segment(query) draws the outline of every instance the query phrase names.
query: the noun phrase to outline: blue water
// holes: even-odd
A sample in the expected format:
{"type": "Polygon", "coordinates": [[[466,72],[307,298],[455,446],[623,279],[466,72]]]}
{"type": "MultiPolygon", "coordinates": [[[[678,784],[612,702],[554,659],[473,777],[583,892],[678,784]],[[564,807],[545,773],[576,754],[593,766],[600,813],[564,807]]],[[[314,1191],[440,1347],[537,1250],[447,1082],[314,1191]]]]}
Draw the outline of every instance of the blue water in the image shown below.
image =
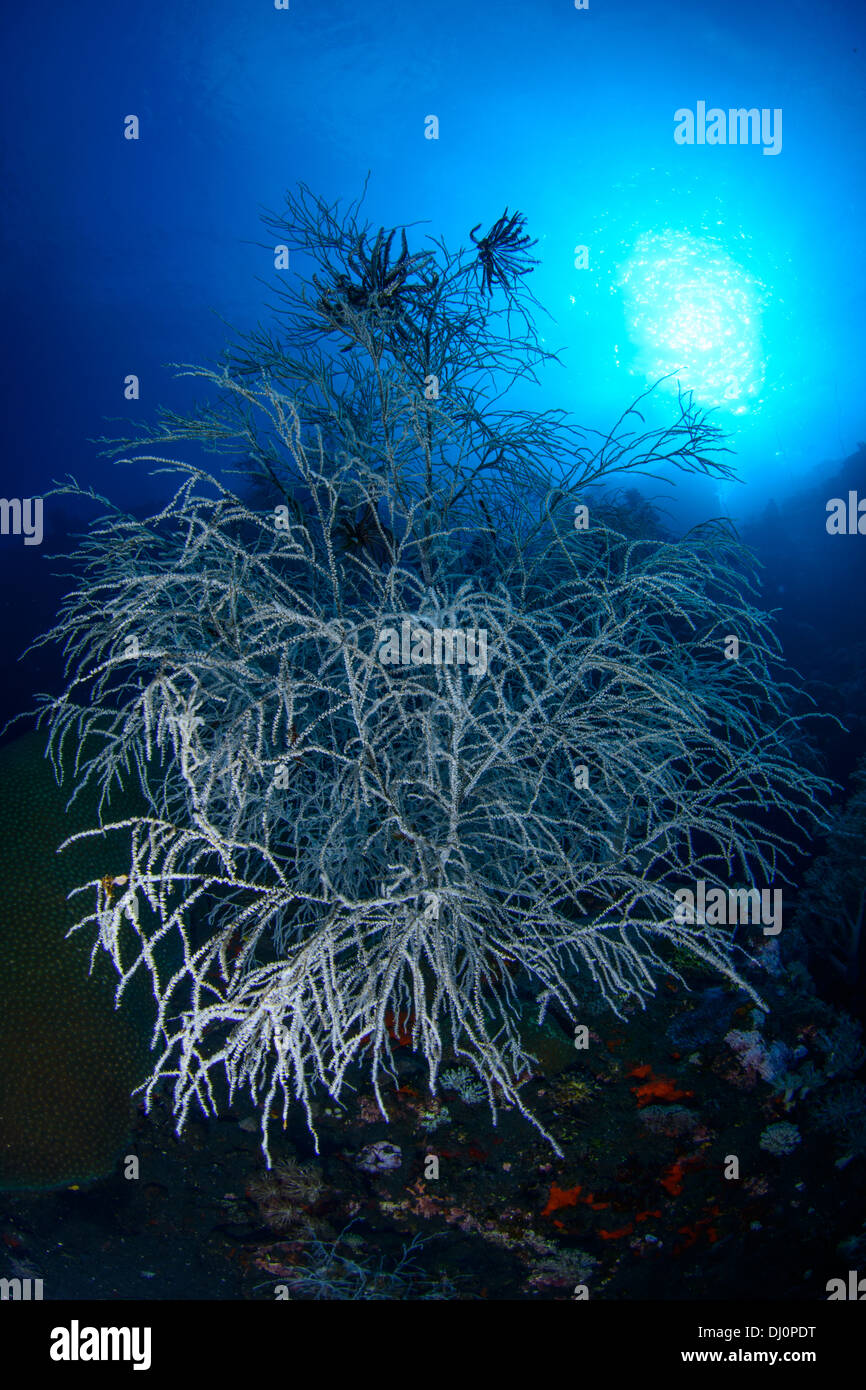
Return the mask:
{"type": "MultiPolygon", "coordinates": [[[[214,361],[231,325],[249,329],[262,314],[273,244],[257,221],[260,209],[279,209],[285,189],[302,181],[330,198],[357,196],[369,172],[366,210],[373,225],[408,222],[457,246],[478,222],[488,227],[507,206],[523,212],[538,243],[532,289],[553,317],[542,331],[563,360],[517,400],[564,407],[589,427],[604,430],[655,376],[671,371],[731,434],[743,483],[681,482],[665,503],[673,520],[687,522],[724,511],[742,518],[833,472],[866,435],[863,397],[864,15],[853,7],[818,7],[795,0],[704,6],[592,0],[585,11],[566,0],[441,0],[436,6],[395,5],[389,0],[293,0],[285,11],[264,0],[165,0],[130,8],[92,2],[22,8],[4,18],[3,154],[4,496],[34,496],[67,472],[127,503],[146,505],[165,486],[100,459],[89,438],[120,435],[162,403],[181,409],[192,401],[190,383],[175,381],[166,363],[214,361]],[[675,112],[718,107],[781,112],[776,154],[757,144],[677,144],[675,112]],[[141,400],[123,399],[126,374],[140,377],[141,400]],[[141,138],[124,140],[124,119],[135,114],[141,138]],[[425,139],[425,120],[438,116],[438,139],[425,139]]],[[[46,504],[46,544],[23,551],[19,537],[1,537],[9,661],[45,622],[56,600],[44,554],[73,525],[67,511],[46,504]]],[[[649,404],[650,420],[665,421],[672,402],[662,389],[649,404]]]]}

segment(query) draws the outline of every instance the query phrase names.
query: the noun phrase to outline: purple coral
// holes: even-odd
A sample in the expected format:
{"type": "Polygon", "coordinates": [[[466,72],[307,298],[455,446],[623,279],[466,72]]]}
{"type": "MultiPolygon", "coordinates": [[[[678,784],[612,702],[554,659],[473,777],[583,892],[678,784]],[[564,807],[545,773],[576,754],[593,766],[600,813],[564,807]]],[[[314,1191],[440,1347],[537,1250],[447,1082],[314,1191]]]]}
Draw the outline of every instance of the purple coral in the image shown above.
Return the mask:
{"type": "Polygon", "coordinates": [[[777,1080],[787,1071],[791,1058],[790,1050],[783,1043],[776,1041],[768,1046],[758,1031],[732,1030],[725,1035],[725,1040],[737,1056],[741,1066],[752,1084],[759,1077],[770,1082],[777,1080]]]}
{"type": "Polygon", "coordinates": [[[402,1162],[402,1153],[400,1147],[386,1141],[378,1141],[366,1146],[356,1157],[355,1166],[363,1171],[374,1174],[392,1171],[400,1167],[402,1162]]]}

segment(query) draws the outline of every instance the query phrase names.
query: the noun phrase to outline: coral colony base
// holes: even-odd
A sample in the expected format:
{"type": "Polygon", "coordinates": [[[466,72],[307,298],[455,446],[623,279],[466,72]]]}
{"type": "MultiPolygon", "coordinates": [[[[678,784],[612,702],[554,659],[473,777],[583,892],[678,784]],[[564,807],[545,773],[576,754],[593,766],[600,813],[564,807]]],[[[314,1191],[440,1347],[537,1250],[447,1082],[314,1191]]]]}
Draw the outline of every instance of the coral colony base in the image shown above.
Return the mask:
{"type": "Polygon", "coordinates": [[[646,506],[631,512],[596,486],[613,474],[674,469],[730,477],[718,430],[684,394],[670,426],[649,431],[635,406],[605,435],[582,434],[559,413],[503,409],[503,386],[528,376],[546,356],[533,325],[524,219],[504,216],[469,249],[451,253],[441,241],[410,254],[405,231],[374,232],[359,221],[360,201],[340,210],[301,190],[267,225],[313,273],[278,288],[273,327],[244,337],[217,369],[189,368],[214,394],[193,416],[166,413],[134,443],[112,451],[175,474],[174,497],[146,521],[111,510],[81,544],[81,578],[49,636],[65,645],[68,683],[42,710],[56,770],[69,768],[74,793],[94,784],[107,826],[116,787],[141,787],[149,811],[117,822],[130,843],[125,872],[81,886],[93,904],[79,924],[116,963],[119,997],[139,971],[149,975],[157,1008],[147,1100],[169,1079],[180,1129],[192,1106],[210,1112],[243,1087],[260,1107],[266,1155],[269,1116],[300,1102],[308,1116],[316,1087],[335,1097],[367,1072],[382,1111],[397,1033],[424,1055],[435,1094],[443,1059],[474,1074],[491,1108],[524,1107],[519,1080],[532,1067],[521,1019],[552,1006],[576,1025],[589,991],[621,1015],[631,1001],[643,1004],[685,951],[757,996],[737,971],[737,954],[761,935],[677,911],[676,889],[699,880],[707,889],[778,884],[792,839],[809,824],[825,786],[792,753],[798,731],[766,618],[749,602],[752,562],[725,524],[704,524],[677,541],[663,534],[646,506]],[[190,445],[222,455],[245,476],[242,485],[172,454],[190,445]]]}

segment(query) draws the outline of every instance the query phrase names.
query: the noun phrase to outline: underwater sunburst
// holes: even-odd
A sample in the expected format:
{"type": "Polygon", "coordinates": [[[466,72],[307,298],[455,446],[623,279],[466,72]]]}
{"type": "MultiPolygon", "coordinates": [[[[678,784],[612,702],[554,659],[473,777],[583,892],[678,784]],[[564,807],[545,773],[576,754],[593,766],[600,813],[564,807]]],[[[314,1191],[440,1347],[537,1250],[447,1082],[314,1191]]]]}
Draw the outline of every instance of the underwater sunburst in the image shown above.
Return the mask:
{"type": "Polygon", "coordinates": [[[715,239],[669,230],[647,232],[639,237],[622,270],[619,283],[624,295],[628,333],[641,354],[636,365],[652,381],[671,374],[671,382],[691,391],[703,407],[720,407],[741,415],[758,403],[765,374],[761,350],[761,285],[715,239]]]}

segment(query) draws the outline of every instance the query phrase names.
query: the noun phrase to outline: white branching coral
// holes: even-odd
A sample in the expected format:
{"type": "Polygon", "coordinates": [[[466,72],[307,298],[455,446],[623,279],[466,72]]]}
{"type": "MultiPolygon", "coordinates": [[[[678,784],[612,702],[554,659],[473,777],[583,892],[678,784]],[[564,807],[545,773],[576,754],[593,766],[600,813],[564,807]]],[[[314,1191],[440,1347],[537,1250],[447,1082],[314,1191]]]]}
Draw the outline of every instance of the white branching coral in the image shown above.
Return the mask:
{"type": "MultiPolygon", "coordinates": [[[[529,1116],[518,1083],[531,1067],[520,1025],[526,995],[553,1001],[574,1019],[588,980],[616,1012],[652,994],[658,975],[676,973],[676,951],[690,952],[740,984],[729,929],[675,921],[673,889],[692,878],[772,883],[822,784],[789,752],[792,731],[767,620],[748,600],[748,560],[724,526],[701,527],[682,540],[627,536],[597,513],[586,531],[574,528],[575,481],[544,476],[538,422],[524,421],[531,477],[502,471],[500,487],[471,466],[489,446],[468,386],[452,408],[424,396],[425,360],[458,283],[459,264],[447,260],[407,304],[392,342],[350,298],[331,317],[352,348],[307,367],[307,393],[283,389],[303,374],[271,341],[267,365],[200,373],[220,390],[219,410],[159,427],[160,439],[191,438],[256,459],[275,490],[269,506],[249,500],[204,470],[140,451],[135,458],[178,470],[177,493],[155,518],[108,517],[84,541],[85,579],[66,602],[55,632],[67,649],[67,690],[45,706],[55,764],[100,787],[107,812],[113,783],[139,783],[148,813],[121,823],[129,836],[128,890],[115,900],[96,888],[96,911],[82,920],[116,962],[122,989],[139,968],[149,972],[158,1009],[148,1096],[169,1077],[180,1126],[191,1108],[216,1109],[222,1076],[260,1104],[265,1153],[269,1115],[299,1101],[308,1115],[316,1086],[338,1098],[357,1068],[368,1071],[384,1114],[383,1080],[393,1073],[394,1020],[403,1020],[435,1087],[444,1054],[470,1063],[493,1108],[509,1103],[529,1116]],[[487,666],[425,658],[423,642],[405,664],[381,661],[381,633],[424,630],[485,633],[487,666]],[[360,383],[371,421],[364,451],[348,448],[361,429],[360,383]],[[724,637],[739,635],[742,659],[724,660],[724,637]]],[[[636,459],[651,467],[659,449],[699,452],[701,425],[685,402],[679,430],[630,440],[636,459]]],[[[622,432],[576,464],[580,484],[628,464],[622,432]]],[[[483,355],[491,310],[484,300],[474,325],[483,355]]]]}

